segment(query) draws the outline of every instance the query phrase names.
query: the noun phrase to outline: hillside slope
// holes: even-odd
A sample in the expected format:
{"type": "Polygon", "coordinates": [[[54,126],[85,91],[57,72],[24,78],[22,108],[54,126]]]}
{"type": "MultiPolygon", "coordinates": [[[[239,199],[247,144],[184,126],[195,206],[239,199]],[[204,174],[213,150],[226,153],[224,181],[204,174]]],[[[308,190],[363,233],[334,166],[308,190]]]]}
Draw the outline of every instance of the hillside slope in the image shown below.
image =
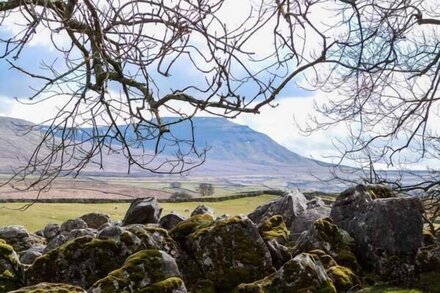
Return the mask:
{"type": "MultiPolygon", "coordinates": [[[[223,118],[199,117],[193,119],[196,149],[210,148],[205,164],[195,170],[192,174],[208,176],[223,175],[246,175],[291,174],[298,171],[305,172],[312,170],[322,170],[327,169],[323,165],[292,152],[277,143],[265,134],[257,132],[246,126],[240,125],[223,118]]],[[[10,166],[17,166],[18,162],[30,156],[40,138],[38,132],[34,131],[24,135],[16,135],[22,134],[23,126],[32,125],[27,121],[4,117],[0,117],[0,172],[4,173],[10,170],[10,166]]],[[[122,157],[114,156],[105,159],[106,163],[103,173],[125,173],[127,169],[127,163],[122,157]]],[[[189,122],[175,125],[171,128],[171,134],[180,139],[188,140],[192,137],[191,128],[189,122]]],[[[169,145],[164,151],[163,156],[171,155],[177,150],[169,145]]],[[[148,150],[153,150],[153,143],[145,143],[144,147],[148,150]]],[[[133,131],[127,131],[128,135],[134,137],[133,131]]],[[[96,172],[97,170],[92,167],[87,172],[96,172]]],[[[84,133],[90,132],[90,129],[84,129],[84,133]]]]}

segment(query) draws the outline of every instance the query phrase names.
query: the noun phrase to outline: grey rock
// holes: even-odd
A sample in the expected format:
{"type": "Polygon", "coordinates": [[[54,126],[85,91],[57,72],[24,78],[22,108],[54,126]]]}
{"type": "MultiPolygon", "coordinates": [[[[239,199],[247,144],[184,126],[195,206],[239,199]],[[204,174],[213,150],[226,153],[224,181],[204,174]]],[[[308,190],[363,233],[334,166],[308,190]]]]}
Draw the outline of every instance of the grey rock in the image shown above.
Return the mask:
{"type": "Polygon", "coordinates": [[[44,254],[40,252],[35,250],[30,249],[25,251],[20,254],[20,262],[25,265],[31,265],[35,260],[37,258],[43,255],[44,254]]]}
{"type": "Polygon", "coordinates": [[[179,223],[187,219],[187,218],[176,213],[172,212],[172,213],[166,215],[161,218],[159,222],[160,226],[165,229],[170,230],[176,226],[179,223]]]}
{"type": "Polygon", "coordinates": [[[48,243],[45,252],[49,251],[58,247],[67,242],[76,238],[84,236],[88,236],[95,237],[96,235],[96,230],[94,229],[86,228],[84,229],[74,229],[68,232],[63,232],[59,234],[48,243]]]}
{"type": "Polygon", "coordinates": [[[317,220],[328,217],[330,216],[331,208],[324,203],[321,199],[317,198],[318,199],[313,199],[307,202],[307,208],[301,213],[297,216],[290,226],[290,240],[296,241],[301,233],[308,230],[313,224],[317,220]]]}
{"type": "Polygon", "coordinates": [[[89,213],[84,215],[79,218],[83,220],[84,220],[88,227],[90,228],[97,229],[101,227],[101,226],[105,224],[110,223],[110,217],[107,215],[102,213],[94,212],[93,213],[89,213]]]}
{"type": "Polygon", "coordinates": [[[345,230],[355,239],[357,256],[361,266],[372,269],[385,280],[394,280],[405,283],[412,283],[416,277],[415,257],[418,250],[423,244],[423,207],[419,198],[411,197],[398,197],[380,185],[359,185],[343,192],[338,196],[331,210],[331,216],[339,227],[345,230]]]}
{"type": "Polygon", "coordinates": [[[307,208],[307,200],[301,192],[297,191],[292,191],[292,192],[284,196],[279,199],[269,202],[259,206],[256,210],[247,216],[255,223],[259,224],[263,222],[266,218],[269,218],[275,215],[281,215],[288,228],[290,228],[297,217],[303,213],[307,208]]]}
{"type": "Polygon", "coordinates": [[[0,228],[0,238],[1,238],[7,241],[10,239],[24,238],[29,236],[29,235],[28,231],[23,227],[25,226],[17,225],[11,225],[4,227],[0,228]]]}
{"type": "Polygon", "coordinates": [[[86,229],[87,227],[87,225],[85,221],[79,218],[75,218],[77,219],[70,219],[65,222],[61,224],[60,229],[60,233],[70,232],[71,231],[77,229],[86,229]]]}
{"type": "Polygon", "coordinates": [[[49,224],[47,225],[46,225],[43,231],[43,235],[47,240],[51,240],[52,239],[59,234],[60,230],[60,228],[58,224],[49,224]]]}
{"type": "Polygon", "coordinates": [[[206,214],[210,215],[211,217],[215,218],[215,211],[211,208],[205,205],[198,205],[193,211],[190,216],[206,214]]]}
{"type": "Polygon", "coordinates": [[[123,222],[124,226],[132,224],[158,223],[160,218],[161,210],[156,199],[157,198],[150,197],[146,198],[139,198],[134,200],[131,204],[128,210],[125,215],[123,222]]]}

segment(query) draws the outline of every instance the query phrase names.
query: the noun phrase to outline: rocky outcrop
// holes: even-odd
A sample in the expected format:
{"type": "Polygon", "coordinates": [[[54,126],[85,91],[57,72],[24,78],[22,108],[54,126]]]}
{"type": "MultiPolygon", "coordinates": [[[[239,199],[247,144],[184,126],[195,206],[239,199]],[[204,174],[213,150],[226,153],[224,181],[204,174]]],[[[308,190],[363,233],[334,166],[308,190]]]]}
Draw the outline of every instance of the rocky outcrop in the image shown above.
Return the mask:
{"type": "Polygon", "coordinates": [[[125,215],[123,222],[123,225],[137,224],[158,223],[160,218],[160,215],[162,210],[159,206],[156,198],[149,197],[147,198],[139,198],[134,200],[131,204],[128,210],[125,215]]]}
{"type": "Polygon", "coordinates": [[[191,214],[191,217],[197,215],[201,215],[206,214],[211,216],[211,217],[215,218],[215,211],[211,208],[205,205],[200,205],[196,207],[191,214]]]}
{"type": "Polygon", "coordinates": [[[22,273],[18,257],[12,246],[8,245],[4,240],[0,239],[0,292],[7,292],[19,288],[22,283],[22,273]]]}
{"type": "Polygon", "coordinates": [[[316,220],[323,218],[330,217],[331,208],[324,203],[321,199],[317,198],[311,200],[307,202],[307,208],[301,213],[297,216],[290,226],[290,239],[296,241],[300,234],[310,228],[316,220]]]}
{"type": "Polygon", "coordinates": [[[145,292],[182,293],[187,292],[184,284],[180,277],[180,273],[177,265],[174,259],[168,254],[159,250],[142,250],[130,256],[124,263],[122,267],[110,273],[104,278],[96,282],[88,291],[90,293],[115,292],[145,292]]]}
{"type": "Polygon", "coordinates": [[[276,215],[282,216],[288,228],[290,228],[295,219],[307,209],[307,200],[303,194],[298,191],[295,191],[278,199],[264,204],[259,206],[256,210],[248,215],[249,219],[258,224],[262,223],[266,219],[276,215]]]}
{"type": "Polygon", "coordinates": [[[160,226],[161,227],[165,229],[170,230],[176,226],[178,224],[183,221],[187,219],[187,218],[176,213],[172,212],[172,213],[166,215],[161,218],[159,222],[160,226]]]}
{"type": "Polygon", "coordinates": [[[201,269],[206,279],[212,281],[215,288],[221,292],[228,292],[242,282],[251,282],[262,278],[273,271],[271,256],[263,240],[259,234],[256,225],[246,217],[242,216],[237,216],[231,218],[215,221],[210,226],[198,229],[187,237],[187,245],[190,252],[201,269]]]}
{"type": "Polygon", "coordinates": [[[363,267],[372,269],[385,280],[396,280],[407,283],[412,283],[416,276],[415,259],[417,251],[423,244],[423,222],[422,218],[423,208],[419,198],[398,197],[390,190],[380,185],[359,185],[343,192],[338,196],[331,212],[331,216],[339,227],[345,230],[354,238],[356,245],[356,253],[359,261],[363,267]]]}
{"type": "Polygon", "coordinates": [[[27,287],[21,288],[17,290],[9,292],[10,293],[65,293],[86,293],[86,291],[79,287],[66,284],[54,283],[41,283],[36,285],[27,287]]]}
{"type": "Polygon", "coordinates": [[[94,212],[93,213],[89,213],[82,216],[79,218],[81,219],[86,223],[88,228],[97,229],[98,229],[103,225],[109,223],[110,223],[110,217],[107,215],[102,213],[94,212]]]}
{"type": "Polygon", "coordinates": [[[58,224],[49,224],[47,225],[46,225],[43,231],[43,234],[47,241],[49,241],[54,238],[59,234],[60,230],[60,228],[58,224]]]}
{"type": "Polygon", "coordinates": [[[336,293],[336,290],[332,282],[321,263],[315,260],[311,255],[303,253],[297,256],[285,264],[276,272],[263,279],[251,283],[239,285],[234,291],[236,293],[240,293],[269,292],[319,292],[336,293]]]}
{"type": "Polygon", "coordinates": [[[20,257],[19,258],[21,263],[25,265],[29,265],[33,263],[35,259],[43,255],[46,247],[45,245],[40,245],[38,244],[20,253],[20,257]]]}

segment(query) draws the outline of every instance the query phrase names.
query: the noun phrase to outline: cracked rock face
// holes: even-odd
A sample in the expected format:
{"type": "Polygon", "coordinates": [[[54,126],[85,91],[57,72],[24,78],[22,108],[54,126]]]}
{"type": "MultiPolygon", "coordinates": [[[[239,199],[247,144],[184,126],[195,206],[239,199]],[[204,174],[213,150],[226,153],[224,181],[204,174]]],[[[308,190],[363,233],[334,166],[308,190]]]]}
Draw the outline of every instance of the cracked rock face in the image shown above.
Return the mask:
{"type": "Polygon", "coordinates": [[[359,185],[343,192],[339,195],[331,211],[331,217],[338,226],[346,231],[354,238],[356,245],[356,253],[360,263],[363,267],[374,269],[384,280],[395,280],[406,283],[411,283],[416,276],[415,267],[415,256],[418,250],[423,244],[423,207],[421,202],[418,198],[406,197],[399,197],[380,185],[359,185]]]}

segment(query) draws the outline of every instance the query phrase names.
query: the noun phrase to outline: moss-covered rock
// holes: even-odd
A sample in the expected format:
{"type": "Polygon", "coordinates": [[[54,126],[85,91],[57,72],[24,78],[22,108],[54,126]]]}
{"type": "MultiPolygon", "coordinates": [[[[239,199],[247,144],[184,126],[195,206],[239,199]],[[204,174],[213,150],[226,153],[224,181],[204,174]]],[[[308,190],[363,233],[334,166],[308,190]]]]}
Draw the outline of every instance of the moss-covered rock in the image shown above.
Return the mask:
{"type": "Polygon", "coordinates": [[[178,258],[180,253],[179,252],[180,250],[176,242],[172,239],[168,233],[168,231],[162,228],[153,227],[149,227],[145,225],[139,224],[135,224],[128,226],[124,227],[125,230],[137,236],[141,241],[141,245],[142,249],[155,249],[165,251],[173,257],[178,258]]]}
{"type": "Polygon", "coordinates": [[[12,246],[17,253],[24,251],[36,245],[42,244],[43,245],[47,243],[44,238],[34,234],[28,232],[23,226],[17,225],[12,225],[10,226],[0,227],[0,238],[4,240],[8,244],[12,246]]]}
{"type": "Polygon", "coordinates": [[[389,198],[396,197],[396,193],[393,190],[387,186],[382,184],[367,184],[369,185],[365,185],[366,189],[366,192],[370,195],[372,199],[389,198]]]}
{"type": "Polygon", "coordinates": [[[188,247],[195,260],[205,276],[205,278],[211,280],[214,284],[215,288],[221,292],[228,292],[243,282],[251,282],[259,279],[274,271],[271,260],[270,254],[263,240],[259,234],[256,226],[251,220],[244,216],[237,216],[231,218],[219,220],[215,222],[210,226],[204,228],[200,228],[188,236],[188,247]]]}
{"type": "Polygon", "coordinates": [[[277,215],[269,218],[264,221],[258,227],[259,232],[263,239],[267,241],[275,239],[280,243],[286,243],[289,237],[289,231],[287,228],[282,216],[277,215]]]}
{"type": "Polygon", "coordinates": [[[7,292],[19,288],[23,285],[20,264],[17,255],[12,246],[8,245],[4,240],[0,239],[0,292],[7,292]]]}
{"type": "Polygon", "coordinates": [[[285,263],[292,258],[288,248],[284,245],[287,243],[289,236],[289,231],[286,226],[281,215],[277,215],[269,218],[264,221],[258,227],[259,232],[266,244],[271,254],[273,266],[278,269],[285,263]]]}
{"type": "Polygon", "coordinates": [[[170,236],[176,241],[180,244],[184,244],[187,236],[194,232],[198,229],[206,227],[212,224],[214,220],[213,220],[212,216],[205,214],[200,215],[196,215],[186,220],[181,222],[174,227],[170,232],[170,236]]]}
{"type": "Polygon", "coordinates": [[[96,282],[88,291],[92,293],[117,292],[155,292],[159,293],[178,292],[187,292],[183,282],[180,278],[180,273],[175,261],[170,255],[163,251],[157,250],[142,250],[128,257],[121,268],[111,272],[108,276],[96,282]]]}
{"type": "Polygon", "coordinates": [[[346,267],[336,265],[329,268],[327,271],[328,276],[329,276],[338,292],[345,292],[353,288],[358,285],[360,281],[358,277],[353,271],[346,267]]]}
{"type": "Polygon", "coordinates": [[[309,254],[303,253],[289,261],[276,272],[261,280],[251,283],[245,284],[241,284],[233,291],[236,293],[243,293],[247,292],[252,293],[278,293],[301,292],[310,292],[335,293],[336,291],[331,280],[326,273],[325,269],[319,261],[315,261],[313,257],[309,254]]]}
{"type": "Polygon", "coordinates": [[[66,284],[56,283],[41,283],[36,285],[28,287],[21,288],[17,290],[9,292],[10,293],[85,293],[87,292],[83,289],[79,287],[66,284]]]}
{"type": "Polygon", "coordinates": [[[120,267],[128,256],[139,250],[140,250],[139,239],[128,238],[123,238],[119,241],[111,239],[107,240],[95,239],[89,236],[84,236],[68,242],[36,259],[26,272],[26,282],[30,285],[37,284],[42,282],[67,283],[79,286],[83,288],[88,288],[95,282],[100,279],[105,277],[108,273],[120,267]]]}
{"type": "Polygon", "coordinates": [[[300,236],[296,245],[292,250],[292,254],[295,255],[304,252],[309,252],[315,250],[320,250],[333,257],[337,263],[350,268],[356,272],[360,272],[360,268],[356,258],[352,250],[351,244],[352,240],[346,232],[338,228],[333,222],[331,218],[322,218],[324,219],[317,220],[309,230],[305,232],[300,236]]]}

